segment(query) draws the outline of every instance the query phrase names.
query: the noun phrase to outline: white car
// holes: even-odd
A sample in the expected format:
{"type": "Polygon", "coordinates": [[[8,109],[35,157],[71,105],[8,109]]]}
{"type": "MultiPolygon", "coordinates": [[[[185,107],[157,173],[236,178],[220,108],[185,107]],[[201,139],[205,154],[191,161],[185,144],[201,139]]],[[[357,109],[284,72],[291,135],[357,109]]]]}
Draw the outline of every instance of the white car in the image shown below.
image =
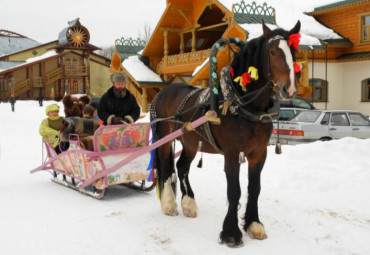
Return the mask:
{"type": "Polygon", "coordinates": [[[282,144],[293,144],[317,141],[318,140],[326,141],[334,139],[339,139],[345,137],[370,138],[370,120],[357,111],[341,110],[307,110],[301,112],[289,121],[281,121],[273,123],[274,127],[270,140],[270,144],[275,144],[278,140],[282,144]]]}

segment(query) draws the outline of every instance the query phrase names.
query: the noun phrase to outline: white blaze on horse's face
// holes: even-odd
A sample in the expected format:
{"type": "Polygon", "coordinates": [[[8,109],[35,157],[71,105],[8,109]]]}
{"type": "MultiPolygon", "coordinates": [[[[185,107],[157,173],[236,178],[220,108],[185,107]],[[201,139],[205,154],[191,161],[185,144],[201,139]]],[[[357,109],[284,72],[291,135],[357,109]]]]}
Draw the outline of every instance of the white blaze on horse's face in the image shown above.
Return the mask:
{"type": "Polygon", "coordinates": [[[287,91],[289,95],[289,96],[293,96],[296,92],[295,81],[295,76],[293,62],[293,57],[291,53],[290,49],[286,40],[280,40],[279,43],[279,48],[284,52],[287,66],[290,70],[290,74],[289,75],[290,79],[290,83],[289,87],[287,91]]]}

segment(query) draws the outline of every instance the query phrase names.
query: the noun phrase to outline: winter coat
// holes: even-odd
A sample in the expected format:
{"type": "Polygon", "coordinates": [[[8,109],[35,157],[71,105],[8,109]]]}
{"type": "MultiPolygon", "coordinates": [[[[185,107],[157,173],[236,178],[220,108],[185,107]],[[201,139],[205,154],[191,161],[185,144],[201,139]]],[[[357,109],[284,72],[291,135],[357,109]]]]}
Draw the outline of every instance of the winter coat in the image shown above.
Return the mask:
{"type": "Polygon", "coordinates": [[[49,117],[44,119],[41,123],[39,128],[39,132],[43,139],[53,146],[54,149],[59,143],[58,133],[61,128],[63,124],[63,117],[57,116],[58,117],[51,118],[49,117]]]}
{"type": "Polygon", "coordinates": [[[137,102],[135,97],[127,90],[126,96],[123,98],[115,98],[113,90],[113,85],[102,97],[99,104],[98,109],[98,115],[100,119],[104,121],[104,125],[107,125],[109,117],[113,115],[116,117],[121,117],[123,120],[126,115],[130,115],[135,122],[139,118],[140,114],[140,108],[137,102]]]}
{"type": "Polygon", "coordinates": [[[92,118],[70,117],[64,119],[68,124],[67,125],[60,135],[60,139],[64,142],[69,141],[69,134],[76,134],[80,137],[94,135],[94,133],[100,126],[98,122],[92,118]]]}

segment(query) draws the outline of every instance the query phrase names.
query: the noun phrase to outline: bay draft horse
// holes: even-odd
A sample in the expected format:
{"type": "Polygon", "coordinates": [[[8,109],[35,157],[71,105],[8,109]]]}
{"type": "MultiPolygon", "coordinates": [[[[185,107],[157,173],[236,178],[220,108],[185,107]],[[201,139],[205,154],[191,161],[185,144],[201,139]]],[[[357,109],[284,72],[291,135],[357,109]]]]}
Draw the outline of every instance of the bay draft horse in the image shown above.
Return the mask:
{"type": "MultiPolygon", "coordinates": [[[[290,35],[299,33],[300,27],[299,21],[291,31],[280,29],[272,30],[262,23],[263,35],[243,45],[235,55],[230,65],[234,73],[233,77],[238,77],[247,72],[249,65],[254,65],[258,71],[259,78],[247,85],[246,93],[238,82],[231,81],[232,86],[239,98],[257,92],[249,102],[239,107],[242,112],[249,112],[245,118],[242,113],[234,115],[228,111],[226,115],[220,115],[221,123],[209,125],[215,143],[213,146],[208,139],[203,139],[201,127],[186,133],[179,138],[183,148],[180,158],[176,163],[182,196],[181,203],[183,214],[189,217],[197,217],[197,208],[193,192],[188,178],[190,166],[198,150],[208,153],[222,153],[224,157],[224,169],[227,181],[227,187],[228,209],[220,235],[220,242],[232,247],[237,247],[243,244],[241,231],[238,226],[238,209],[241,192],[239,180],[240,162],[240,154],[245,155],[248,162],[248,200],[243,224],[243,228],[251,238],[263,239],[267,237],[264,227],[259,218],[258,211],[258,199],[260,192],[260,175],[266,159],[268,142],[272,131],[272,121],[260,121],[249,117],[254,115],[259,116],[259,112],[266,113],[271,105],[272,98],[277,96],[281,99],[293,97],[297,90],[297,77],[294,72],[293,63],[295,56],[294,48],[288,44],[290,35]],[[200,146],[199,140],[203,141],[200,146]]],[[[205,112],[199,111],[199,107],[195,107],[198,96],[202,91],[191,86],[183,84],[171,84],[158,93],[151,105],[151,120],[171,117],[176,115],[177,121],[186,122],[200,117],[205,112]],[[179,107],[183,108],[182,113],[177,112],[179,107]]],[[[160,194],[161,208],[164,214],[173,216],[178,214],[176,199],[176,184],[173,147],[171,141],[156,149],[155,163],[158,173],[158,186],[160,194]]],[[[179,124],[169,121],[158,121],[153,129],[155,140],[158,140],[179,128],[179,124]]]]}

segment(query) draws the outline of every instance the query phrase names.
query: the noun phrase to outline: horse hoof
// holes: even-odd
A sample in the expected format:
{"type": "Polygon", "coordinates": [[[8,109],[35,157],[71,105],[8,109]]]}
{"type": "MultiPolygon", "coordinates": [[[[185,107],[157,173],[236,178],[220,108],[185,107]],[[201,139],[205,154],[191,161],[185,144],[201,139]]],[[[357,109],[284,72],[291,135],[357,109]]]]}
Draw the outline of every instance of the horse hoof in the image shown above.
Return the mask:
{"type": "Polygon", "coordinates": [[[162,212],[166,215],[173,216],[177,216],[178,214],[177,208],[177,204],[176,203],[174,204],[166,203],[168,204],[163,203],[161,204],[162,210],[162,212]]]}
{"type": "Polygon", "coordinates": [[[264,227],[261,223],[257,222],[252,222],[249,226],[247,230],[247,234],[253,239],[255,239],[262,240],[267,238],[267,235],[265,231],[264,227]]]}
{"type": "Polygon", "coordinates": [[[181,202],[182,210],[184,215],[188,217],[194,218],[197,217],[197,207],[196,203],[194,199],[188,196],[184,196],[181,202]]]}
{"type": "Polygon", "coordinates": [[[162,212],[167,215],[174,216],[178,215],[177,208],[176,197],[174,191],[172,190],[171,183],[171,178],[170,178],[165,182],[163,192],[162,190],[161,204],[162,212]]]}
{"type": "Polygon", "coordinates": [[[222,244],[224,244],[228,247],[231,248],[239,248],[244,246],[244,243],[241,238],[239,241],[236,241],[234,237],[229,237],[222,239],[220,238],[219,242],[222,244]]]}

